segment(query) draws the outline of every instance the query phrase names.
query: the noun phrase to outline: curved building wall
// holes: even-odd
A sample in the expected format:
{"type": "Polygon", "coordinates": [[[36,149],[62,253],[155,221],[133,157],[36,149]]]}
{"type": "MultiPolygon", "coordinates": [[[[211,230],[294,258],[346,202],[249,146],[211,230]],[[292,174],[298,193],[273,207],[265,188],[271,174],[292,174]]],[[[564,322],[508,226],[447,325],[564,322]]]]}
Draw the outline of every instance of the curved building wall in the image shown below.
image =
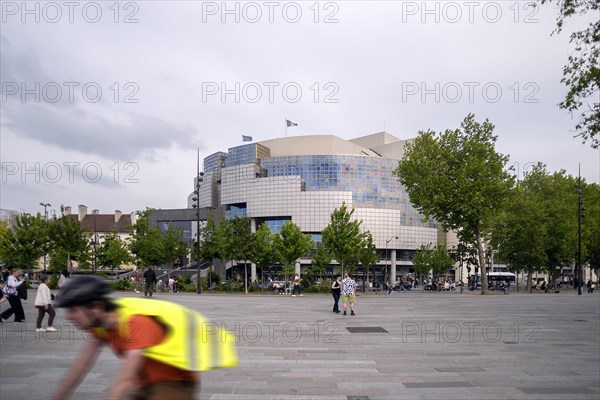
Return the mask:
{"type": "Polygon", "coordinates": [[[356,142],[359,138],[352,143],[331,135],[274,139],[230,148],[227,154],[219,152],[205,158],[205,181],[201,187],[199,199],[200,207],[225,206],[229,217],[243,215],[258,221],[270,221],[273,227],[290,219],[305,233],[320,233],[329,223],[331,213],[343,203],[355,209],[354,218],[363,221],[362,228],[372,233],[376,247],[380,249],[415,250],[422,244],[438,243],[438,228],[435,222],[423,222],[423,217],[411,204],[407,193],[391,172],[396,168],[405,142],[384,132],[366,137],[364,141],[376,151],[356,142]]]}

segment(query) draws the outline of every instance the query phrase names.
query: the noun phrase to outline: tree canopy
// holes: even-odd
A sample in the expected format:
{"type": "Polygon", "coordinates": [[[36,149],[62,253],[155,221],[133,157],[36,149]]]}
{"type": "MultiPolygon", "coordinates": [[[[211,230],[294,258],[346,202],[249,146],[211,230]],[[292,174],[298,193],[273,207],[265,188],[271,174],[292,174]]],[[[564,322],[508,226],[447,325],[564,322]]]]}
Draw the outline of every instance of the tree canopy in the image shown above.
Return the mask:
{"type": "MultiPolygon", "coordinates": [[[[420,132],[412,143],[407,144],[403,157],[394,173],[407,191],[411,202],[427,219],[434,219],[448,230],[455,230],[463,243],[473,243],[477,245],[480,265],[485,265],[483,242],[489,231],[493,219],[507,197],[513,184],[513,177],[504,170],[508,157],[496,152],[495,145],[497,138],[493,133],[494,127],[487,119],[482,123],[476,122],[473,114],[469,114],[462,123],[460,128],[437,133],[433,131],[420,132]]],[[[482,268],[482,294],[487,294],[486,268],[482,268]]]]}
{"type": "Polygon", "coordinates": [[[559,107],[572,113],[579,113],[578,121],[575,126],[576,135],[581,137],[584,142],[589,140],[593,148],[598,148],[600,144],[600,69],[598,61],[600,57],[600,18],[598,18],[600,3],[596,0],[541,0],[542,4],[547,3],[556,3],[559,8],[556,28],[552,34],[559,34],[565,26],[567,19],[577,15],[585,15],[590,12],[592,18],[585,29],[573,31],[570,36],[570,41],[575,47],[573,53],[568,56],[568,63],[563,68],[563,77],[560,81],[568,87],[568,91],[563,101],[559,103],[559,107]]]}
{"type": "Polygon", "coordinates": [[[355,209],[349,210],[344,202],[341,207],[334,210],[330,216],[330,222],[326,228],[322,231],[323,244],[337,262],[341,264],[342,268],[342,273],[347,272],[354,273],[357,266],[360,261],[361,252],[364,246],[364,234],[361,230],[362,221],[358,221],[352,218],[355,209]]]}
{"type": "Polygon", "coordinates": [[[431,244],[423,244],[418,249],[413,260],[413,263],[415,271],[423,275],[427,275],[431,271],[435,275],[445,274],[447,270],[452,267],[454,261],[443,244],[439,244],[435,246],[431,244]]]}
{"type": "Polygon", "coordinates": [[[41,218],[40,214],[33,216],[29,214],[23,214],[16,219],[16,223],[13,229],[9,229],[7,225],[3,225],[3,227],[0,231],[0,257],[8,268],[16,267],[28,269],[36,267],[39,259],[43,254],[43,250],[49,238],[49,231],[47,221],[41,218]]]}
{"type": "Polygon", "coordinates": [[[294,263],[303,255],[316,245],[310,236],[310,235],[302,233],[299,227],[291,221],[289,221],[284,224],[279,232],[275,236],[273,240],[273,245],[278,258],[282,265],[282,270],[285,276],[290,275],[294,273],[294,263]]]}
{"type": "Polygon", "coordinates": [[[165,245],[159,227],[151,227],[149,223],[149,217],[154,209],[145,209],[147,210],[137,212],[137,219],[134,225],[132,226],[133,230],[130,243],[130,250],[135,257],[136,264],[142,267],[155,266],[161,265],[165,259],[165,245]]]}

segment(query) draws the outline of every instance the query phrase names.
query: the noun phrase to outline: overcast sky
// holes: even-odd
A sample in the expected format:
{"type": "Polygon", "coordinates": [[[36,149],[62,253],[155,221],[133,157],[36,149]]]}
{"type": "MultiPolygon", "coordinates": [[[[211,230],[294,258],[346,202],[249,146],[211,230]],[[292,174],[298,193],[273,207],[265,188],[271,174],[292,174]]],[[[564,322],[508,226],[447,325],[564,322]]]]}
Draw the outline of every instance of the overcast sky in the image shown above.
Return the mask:
{"type": "Polygon", "coordinates": [[[470,111],[481,121],[488,117],[496,126],[497,150],[508,155],[520,175],[536,161],[544,162],[550,171],[564,169],[575,176],[580,162],[582,176],[592,183],[600,180],[600,153],[573,136],[574,119],[556,106],[567,91],[560,81],[564,64],[572,50],[567,33],[584,25],[583,19],[568,20],[564,33],[551,37],[557,13],[553,4],[534,9],[528,1],[414,2],[403,1],[263,2],[136,1],[132,2],[2,2],[1,32],[1,151],[2,173],[1,208],[29,212],[43,211],[40,202],[53,204],[49,209],[59,211],[60,205],[85,205],[106,214],[118,209],[127,213],[146,208],[184,208],[194,185],[197,147],[202,157],[242,144],[241,135],[253,136],[255,142],[285,135],[285,118],[299,124],[288,130],[288,136],[330,134],[349,139],[385,130],[402,139],[416,137],[418,130],[456,128],[470,111]]]}

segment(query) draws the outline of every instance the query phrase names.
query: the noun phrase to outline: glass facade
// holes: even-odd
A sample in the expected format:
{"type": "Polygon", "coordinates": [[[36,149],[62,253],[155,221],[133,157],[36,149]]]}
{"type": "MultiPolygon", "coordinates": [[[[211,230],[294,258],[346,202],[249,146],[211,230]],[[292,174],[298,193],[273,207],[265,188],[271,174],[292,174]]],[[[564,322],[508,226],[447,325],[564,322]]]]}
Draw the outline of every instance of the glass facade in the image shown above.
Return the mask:
{"type": "Polygon", "coordinates": [[[205,158],[203,163],[204,173],[210,172],[217,173],[220,167],[222,167],[225,165],[225,161],[227,157],[227,154],[223,152],[217,152],[205,158]]]}
{"type": "Polygon", "coordinates": [[[291,217],[286,217],[288,218],[267,219],[263,220],[262,222],[266,224],[270,229],[272,234],[279,232],[284,224],[287,222],[291,221],[291,217]]]}
{"type": "Polygon", "coordinates": [[[260,164],[260,160],[270,157],[270,149],[262,145],[256,143],[230,148],[224,165],[228,167],[239,165],[250,164],[260,164]]]}
{"type": "Polygon", "coordinates": [[[235,218],[236,216],[242,218],[248,217],[247,213],[247,209],[246,204],[232,204],[226,206],[225,214],[226,218],[231,219],[235,218]]]}
{"type": "Polygon", "coordinates": [[[347,191],[352,192],[353,207],[360,208],[394,209],[402,211],[400,224],[408,226],[437,227],[434,222],[422,222],[422,217],[411,204],[407,193],[392,172],[397,167],[398,161],[393,159],[348,155],[307,155],[299,156],[274,157],[262,160],[261,165],[265,172],[267,177],[276,176],[300,176],[306,191],[347,191]]]}

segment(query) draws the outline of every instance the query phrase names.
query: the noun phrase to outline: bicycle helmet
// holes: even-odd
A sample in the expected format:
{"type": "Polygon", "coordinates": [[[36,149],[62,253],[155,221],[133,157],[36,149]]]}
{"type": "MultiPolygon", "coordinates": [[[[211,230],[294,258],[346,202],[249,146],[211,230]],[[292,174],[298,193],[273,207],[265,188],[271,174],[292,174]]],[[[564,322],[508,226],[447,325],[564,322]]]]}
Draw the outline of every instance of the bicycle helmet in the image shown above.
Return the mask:
{"type": "Polygon", "coordinates": [[[68,281],[57,297],[56,307],[71,307],[85,305],[95,301],[104,301],[108,300],[108,294],[112,292],[112,290],[106,281],[96,276],[91,275],[73,278],[68,281]]]}

